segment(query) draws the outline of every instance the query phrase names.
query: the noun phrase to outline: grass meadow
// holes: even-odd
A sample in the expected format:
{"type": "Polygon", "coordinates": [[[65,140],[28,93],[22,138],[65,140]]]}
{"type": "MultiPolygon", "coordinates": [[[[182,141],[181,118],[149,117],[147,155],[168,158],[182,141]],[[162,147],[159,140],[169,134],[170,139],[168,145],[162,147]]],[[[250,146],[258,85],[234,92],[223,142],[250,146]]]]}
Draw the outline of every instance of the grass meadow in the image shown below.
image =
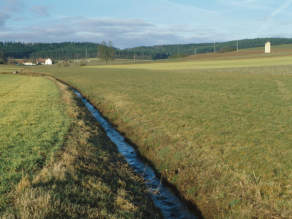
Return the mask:
{"type": "Polygon", "coordinates": [[[0,76],[0,215],[1,219],[21,218],[25,219],[36,218],[162,218],[161,213],[153,204],[145,186],[143,178],[134,173],[122,156],[118,154],[117,148],[109,139],[100,126],[91,115],[78,97],[66,86],[53,79],[42,77],[32,77],[6,74],[0,76]]]}
{"type": "Polygon", "coordinates": [[[3,73],[1,72],[6,72],[11,73],[17,70],[17,68],[18,70],[20,66],[8,65],[0,65],[0,72],[3,73]]]}
{"type": "Polygon", "coordinates": [[[68,116],[63,111],[60,102],[59,91],[54,83],[44,78],[36,77],[31,77],[8,75],[0,75],[0,99],[1,103],[0,108],[0,197],[0,211],[3,211],[11,201],[11,197],[7,194],[19,183],[23,176],[27,174],[31,174],[41,169],[51,157],[52,154],[60,149],[69,126],[68,116]]]}
{"type": "Polygon", "coordinates": [[[35,71],[42,72],[60,79],[81,91],[125,136],[138,146],[140,152],[153,163],[159,172],[170,182],[174,184],[185,198],[197,204],[202,211],[205,218],[270,218],[283,218],[292,216],[292,183],[291,145],[292,135],[292,74],[291,57],[277,57],[268,59],[219,61],[208,62],[178,63],[127,65],[99,67],[75,67],[59,68],[54,66],[30,68],[35,71]],[[197,64],[203,69],[195,69],[197,64]]]}
{"type": "Polygon", "coordinates": [[[83,68],[97,68],[120,69],[136,69],[159,70],[176,70],[199,69],[206,69],[215,68],[213,69],[222,68],[249,67],[268,66],[292,65],[292,56],[288,56],[284,57],[277,57],[261,58],[253,59],[249,58],[245,59],[218,60],[211,60],[187,61],[159,63],[143,63],[127,65],[113,65],[87,66],[83,68]]]}

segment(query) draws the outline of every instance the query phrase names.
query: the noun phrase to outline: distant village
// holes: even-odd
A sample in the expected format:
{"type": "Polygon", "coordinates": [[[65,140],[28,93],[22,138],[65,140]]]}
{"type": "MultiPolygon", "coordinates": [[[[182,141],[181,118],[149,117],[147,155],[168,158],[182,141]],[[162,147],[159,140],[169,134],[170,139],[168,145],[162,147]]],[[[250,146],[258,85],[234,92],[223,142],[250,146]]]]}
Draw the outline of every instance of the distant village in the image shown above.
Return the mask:
{"type": "Polygon", "coordinates": [[[17,60],[11,59],[13,60],[9,60],[7,64],[10,65],[24,65],[28,66],[39,65],[52,65],[53,63],[54,62],[50,59],[38,59],[34,60],[28,59],[17,60]]]}
{"type": "Polygon", "coordinates": [[[89,62],[89,60],[71,60],[67,59],[63,60],[53,60],[49,58],[45,59],[46,58],[32,59],[18,59],[8,58],[7,65],[23,65],[27,66],[42,65],[50,65],[58,63],[62,63],[67,64],[65,63],[80,62],[89,62]]]}

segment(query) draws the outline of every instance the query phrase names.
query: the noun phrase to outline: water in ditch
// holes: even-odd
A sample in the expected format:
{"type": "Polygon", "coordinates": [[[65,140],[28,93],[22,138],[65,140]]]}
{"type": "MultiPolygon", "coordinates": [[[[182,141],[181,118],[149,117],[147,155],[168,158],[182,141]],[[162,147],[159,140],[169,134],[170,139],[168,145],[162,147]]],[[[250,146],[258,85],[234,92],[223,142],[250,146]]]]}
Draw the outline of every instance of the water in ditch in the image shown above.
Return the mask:
{"type": "Polygon", "coordinates": [[[133,147],[124,141],[124,137],[112,127],[110,123],[104,119],[100,113],[77,91],[73,89],[73,90],[82,100],[85,105],[91,113],[102,126],[105,130],[108,136],[116,145],[120,153],[124,156],[126,160],[130,165],[138,174],[142,175],[146,182],[146,186],[153,191],[158,191],[157,193],[151,192],[152,199],[155,205],[160,208],[165,218],[176,219],[196,219],[197,217],[187,209],[187,208],[175,194],[167,187],[162,184],[159,178],[157,178],[152,168],[148,166],[138,158],[136,152],[133,147]]]}

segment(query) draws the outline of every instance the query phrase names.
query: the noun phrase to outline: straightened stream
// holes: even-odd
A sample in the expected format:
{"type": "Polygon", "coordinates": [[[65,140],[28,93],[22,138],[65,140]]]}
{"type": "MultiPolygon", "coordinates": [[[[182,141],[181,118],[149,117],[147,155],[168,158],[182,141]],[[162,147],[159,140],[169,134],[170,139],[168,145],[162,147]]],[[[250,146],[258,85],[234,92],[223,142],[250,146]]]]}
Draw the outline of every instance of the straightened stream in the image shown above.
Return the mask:
{"type": "Polygon", "coordinates": [[[136,173],[140,174],[145,180],[147,188],[151,191],[150,193],[153,201],[156,206],[160,209],[162,213],[165,218],[174,219],[196,219],[198,218],[194,213],[190,212],[183,202],[174,194],[170,187],[164,185],[161,181],[155,174],[154,170],[145,163],[139,159],[136,152],[134,148],[126,142],[123,135],[122,135],[105,119],[103,117],[98,110],[94,108],[94,106],[77,91],[75,89],[71,88],[83,102],[87,108],[95,118],[102,126],[106,132],[107,136],[115,143],[120,153],[124,156],[126,160],[136,173]]]}

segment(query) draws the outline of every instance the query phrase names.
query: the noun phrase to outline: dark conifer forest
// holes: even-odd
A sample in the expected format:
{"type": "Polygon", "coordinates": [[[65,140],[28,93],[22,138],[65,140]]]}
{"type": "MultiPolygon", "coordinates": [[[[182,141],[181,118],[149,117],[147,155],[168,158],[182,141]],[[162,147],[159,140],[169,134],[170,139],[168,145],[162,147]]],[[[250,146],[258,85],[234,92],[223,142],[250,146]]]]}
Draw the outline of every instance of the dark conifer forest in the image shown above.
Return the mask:
{"type": "MultiPolygon", "coordinates": [[[[45,43],[35,43],[13,42],[0,42],[0,51],[3,51],[4,55],[7,57],[18,59],[34,59],[41,58],[64,59],[75,59],[94,58],[98,56],[98,43],[80,42],[45,43]]],[[[188,55],[199,54],[214,52],[214,43],[198,43],[200,44],[191,43],[189,44],[142,46],[133,48],[121,49],[115,48],[116,58],[131,59],[165,59],[171,57],[183,57],[188,55]]],[[[270,41],[272,45],[292,44],[292,39],[284,38],[259,38],[255,39],[244,39],[238,41],[238,45],[239,49],[245,49],[259,47],[263,47],[266,42],[270,41]]],[[[225,52],[237,50],[237,41],[228,41],[230,42],[221,42],[215,43],[216,48],[216,52],[225,52]]]]}

